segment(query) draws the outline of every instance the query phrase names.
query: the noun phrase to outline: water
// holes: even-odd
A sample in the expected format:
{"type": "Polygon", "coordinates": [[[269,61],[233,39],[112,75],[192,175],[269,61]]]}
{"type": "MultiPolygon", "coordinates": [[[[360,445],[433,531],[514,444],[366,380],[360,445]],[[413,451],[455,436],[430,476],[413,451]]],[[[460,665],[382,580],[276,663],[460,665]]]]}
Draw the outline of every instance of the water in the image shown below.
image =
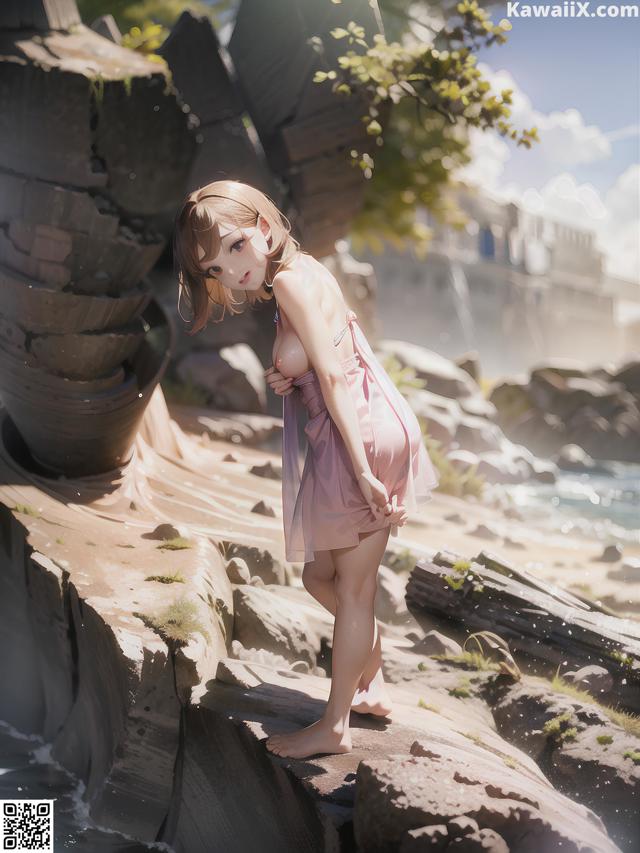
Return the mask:
{"type": "Polygon", "coordinates": [[[530,519],[563,533],[581,535],[607,543],[617,541],[640,544],[640,465],[614,462],[607,462],[607,466],[612,473],[577,473],[561,471],[555,484],[545,484],[533,481],[518,485],[504,487],[525,519],[530,519]]]}
{"type": "Polygon", "coordinates": [[[40,736],[23,734],[4,721],[0,721],[0,800],[19,799],[54,799],[54,852],[73,850],[77,853],[148,853],[155,851],[176,852],[165,843],[147,844],[138,841],[122,833],[98,826],[89,816],[87,804],[82,800],[85,786],[51,757],[51,745],[45,743],[40,736]]]}

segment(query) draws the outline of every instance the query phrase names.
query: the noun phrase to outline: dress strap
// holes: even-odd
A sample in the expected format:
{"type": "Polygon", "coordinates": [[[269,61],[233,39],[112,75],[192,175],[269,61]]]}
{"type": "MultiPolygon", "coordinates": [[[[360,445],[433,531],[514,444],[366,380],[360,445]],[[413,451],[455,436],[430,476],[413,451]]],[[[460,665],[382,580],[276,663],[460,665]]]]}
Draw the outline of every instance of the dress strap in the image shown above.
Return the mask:
{"type": "Polygon", "coordinates": [[[343,329],[339,331],[334,339],[334,345],[337,346],[340,342],[349,328],[352,320],[358,318],[354,311],[348,309],[347,316],[347,322],[343,329]]]}

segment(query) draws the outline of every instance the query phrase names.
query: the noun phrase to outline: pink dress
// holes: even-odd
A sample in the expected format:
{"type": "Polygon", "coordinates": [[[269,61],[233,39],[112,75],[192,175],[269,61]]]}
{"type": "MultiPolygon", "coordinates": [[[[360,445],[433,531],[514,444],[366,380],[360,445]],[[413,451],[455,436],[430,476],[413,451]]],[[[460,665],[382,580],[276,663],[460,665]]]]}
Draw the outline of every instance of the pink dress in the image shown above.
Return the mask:
{"type": "MultiPolygon", "coordinates": [[[[283,470],[282,489],[285,553],[287,561],[313,561],[315,551],[352,546],[359,544],[359,534],[390,526],[381,509],[375,515],[360,490],[350,457],[338,428],[328,412],[315,371],[313,367],[293,380],[294,391],[283,397],[283,470]],[[305,432],[308,444],[302,474],[299,467],[298,420],[305,413],[307,417],[305,432]]],[[[355,353],[341,362],[356,409],[368,462],[375,477],[384,483],[390,499],[396,493],[398,506],[403,504],[409,513],[417,511],[419,504],[428,501],[439,480],[423,443],[420,427],[415,414],[387,374],[370,347],[358,323],[356,313],[348,310],[346,327],[336,336],[335,345],[350,328],[355,353]]]]}

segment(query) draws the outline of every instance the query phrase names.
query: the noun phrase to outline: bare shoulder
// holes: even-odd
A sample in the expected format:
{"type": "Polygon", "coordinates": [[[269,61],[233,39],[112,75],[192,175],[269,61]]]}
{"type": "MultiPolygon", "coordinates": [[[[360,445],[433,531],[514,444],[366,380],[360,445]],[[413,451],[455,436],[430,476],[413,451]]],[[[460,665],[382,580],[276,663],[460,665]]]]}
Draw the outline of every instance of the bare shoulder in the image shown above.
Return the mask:
{"type": "Polygon", "coordinates": [[[282,270],[277,273],[273,280],[273,291],[280,305],[281,302],[286,312],[287,306],[299,306],[300,308],[317,306],[319,294],[316,276],[311,274],[309,270],[298,266],[282,270]]]}

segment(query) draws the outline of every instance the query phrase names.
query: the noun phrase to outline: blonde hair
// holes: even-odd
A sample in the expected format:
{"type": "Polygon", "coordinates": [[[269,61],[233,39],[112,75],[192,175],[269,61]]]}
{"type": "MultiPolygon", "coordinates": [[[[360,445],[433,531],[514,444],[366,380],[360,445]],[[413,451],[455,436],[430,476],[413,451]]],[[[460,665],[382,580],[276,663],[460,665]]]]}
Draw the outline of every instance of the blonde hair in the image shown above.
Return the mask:
{"type": "MultiPolygon", "coordinates": [[[[234,306],[244,304],[235,300],[230,290],[202,271],[198,254],[198,242],[205,252],[204,258],[214,257],[219,253],[221,242],[218,223],[233,224],[241,228],[258,226],[258,215],[262,216],[270,226],[272,243],[267,256],[266,284],[271,284],[277,272],[301,252],[299,243],[290,234],[291,224],[285,215],[281,213],[271,199],[258,189],[239,181],[221,180],[206,185],[190,193],[183,202],[176,216],[173,238],[173,255],[179,290],[178,308],[181,318],[187,322],[180,312],[180,299],[183,294],[192,314],[192,328],[186,332],[192,335],[205,328],[210,317],[210,302],[223,306],[222,316],[213,322],[222,322],[227,308],[231,314],[243,313],[234,306]],[[210,278],[210,290],[206,283],[206,278],[210,278]]],[[[246,291],[246,298],[252,309],[258,301],[268,301],[274,297],[262,288],[257,292],[246,291]]]]}

